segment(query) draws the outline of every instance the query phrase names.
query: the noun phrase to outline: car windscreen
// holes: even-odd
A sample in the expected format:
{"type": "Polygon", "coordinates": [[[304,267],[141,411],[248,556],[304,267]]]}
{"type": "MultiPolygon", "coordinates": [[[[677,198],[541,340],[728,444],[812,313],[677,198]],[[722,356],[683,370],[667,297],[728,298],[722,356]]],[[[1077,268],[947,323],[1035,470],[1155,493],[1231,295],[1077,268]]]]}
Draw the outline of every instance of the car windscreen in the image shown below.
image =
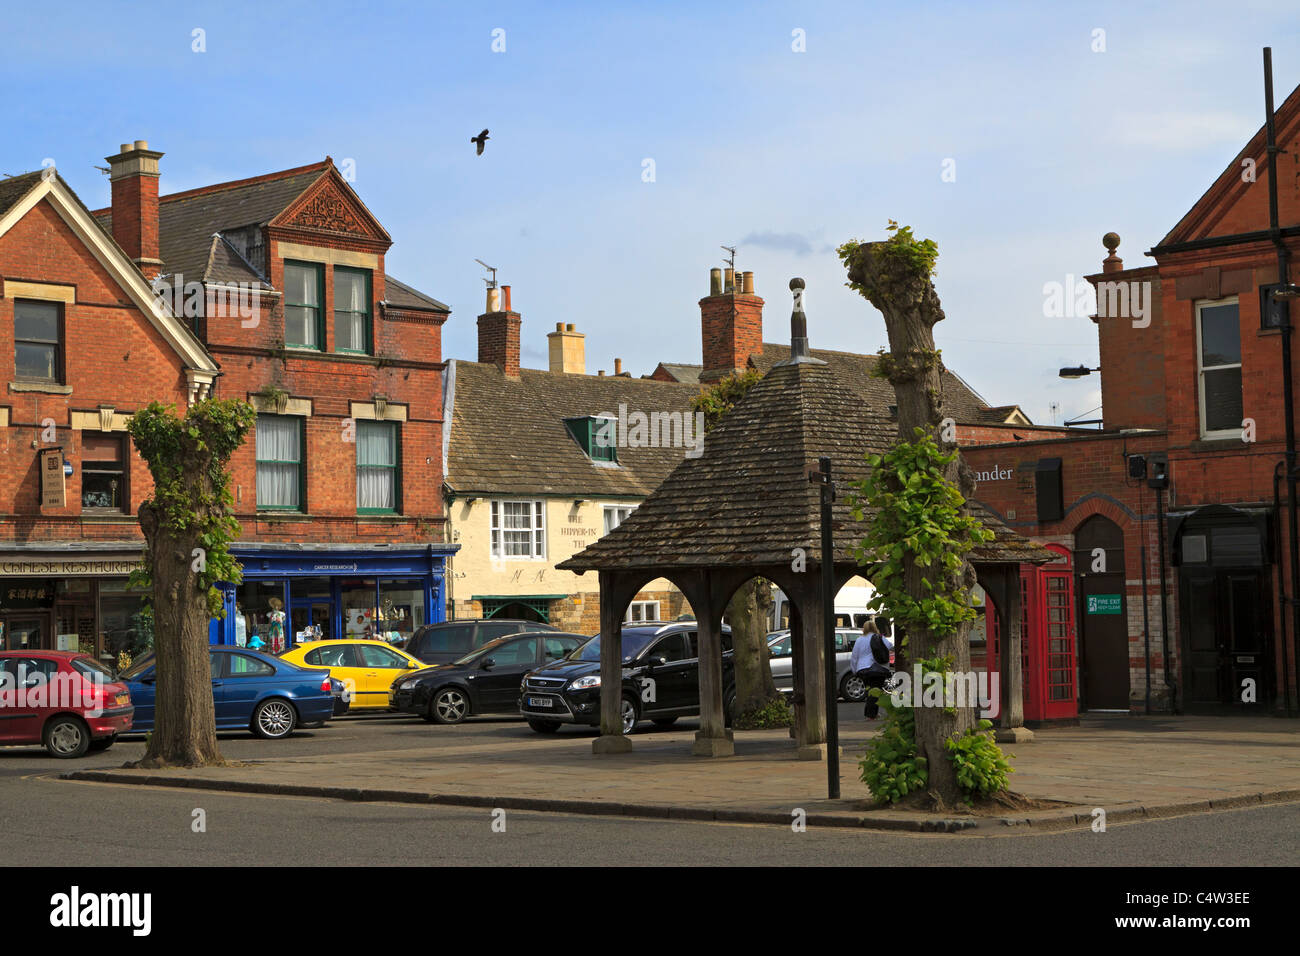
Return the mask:
{"type": "Polygon", "coordinates": [[[131,680],[136,678],[154,665],[153,653],[149,653],[137,659],[126,669],[118,675],[120,680],[131,680]]]}
{"type": "Polygon", "coordinates": [[[97,677],[111,681],[115,679],[111,669],[90,657],[78,657],[71,660],[71,666],[84,675],[93,679],[97,677]]]}
{"type": "MultiPolygon", "coordinates": [[[[629,630],[623,632],[622,639],[623,661],[631,660],[637,656],[656,638],[655,630],[629,630]]],[[[596,662],[600,660],[600,635],[596,635],[573,652],[568,659],[589,662],[596,662]]]]}
{"type": "Polygon", "coordinates": [[[508,642],[509,639],[516,635],[512,634],[507,637],[501,637],[479,647],[470,653],[454,661],[453,664],[458,665],[470,664],[482,658],[497,648],[508,642]]]}

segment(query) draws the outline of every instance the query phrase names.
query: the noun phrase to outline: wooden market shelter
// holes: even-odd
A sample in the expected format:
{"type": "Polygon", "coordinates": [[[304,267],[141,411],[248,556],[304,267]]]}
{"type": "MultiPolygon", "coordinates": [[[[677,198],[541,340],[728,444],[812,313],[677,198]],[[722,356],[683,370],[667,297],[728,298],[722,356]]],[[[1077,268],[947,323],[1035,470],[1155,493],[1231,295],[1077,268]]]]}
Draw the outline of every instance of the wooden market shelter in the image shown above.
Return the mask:
{"type": "MultiPolygon", "coordinates": [[[[697,731],[693,753],[721,757],[735,752],[723,716],[721,621],[732,594],[747,580],[758,575],[779,585],[792,606],[797,741],[801,758],[820,759],[825,753],[827,688],[820,583],[821,568],[819,488],[807,476],[820,457],[829,456],[839,493],[833,506],[834,576],[836,590],[856,574],[870,575],[854,556],[855,545],[864,537],[870,516],[855,521],[848,502],[849,485],[867,475],[866,454],[885,452],[898,438],[888,408],[875,406],[837,381],[827,364],[810,356],[803,312],[796,296],[790,358],[772,368],[709,433],[699,457],[685,457],[655,491],[615,529],[557,567],[579,573],[598,571],[601,627],[601,734],[592,747],[598,754],[631,750],[621,725],[623,615],[630,601],[647,582],[662,576],[682,590],[697,617],[701,730],[697,731]]],[[[973,502],[972,510],[996,536],[970,554],[979,581],[994,601],[1003,642],[1002,725],[1012,734],[1022,734],[1020,564],[1049,562],[1055,555],[1015,533],[973,502]]]]}

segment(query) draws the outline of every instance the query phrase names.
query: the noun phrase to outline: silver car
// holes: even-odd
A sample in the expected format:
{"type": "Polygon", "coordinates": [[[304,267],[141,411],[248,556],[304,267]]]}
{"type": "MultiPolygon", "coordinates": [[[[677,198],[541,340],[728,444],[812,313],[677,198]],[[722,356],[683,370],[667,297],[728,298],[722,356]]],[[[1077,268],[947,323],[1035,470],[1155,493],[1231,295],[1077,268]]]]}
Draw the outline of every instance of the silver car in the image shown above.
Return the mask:
{"type": "MultiPolygon", "coordinates": [[[[855,641],[862,636],[861,628],[836,628],[836,672],[840,697],[851,702],[860,702],[865,699],[867,687],[850,669],[851,653],[855,641]]],[[[771,672],[777,689],[787,694],[793,693],[792,656],[792,637],[789,629],[770,632],[767,638],[769,647],[771,672]]]]}

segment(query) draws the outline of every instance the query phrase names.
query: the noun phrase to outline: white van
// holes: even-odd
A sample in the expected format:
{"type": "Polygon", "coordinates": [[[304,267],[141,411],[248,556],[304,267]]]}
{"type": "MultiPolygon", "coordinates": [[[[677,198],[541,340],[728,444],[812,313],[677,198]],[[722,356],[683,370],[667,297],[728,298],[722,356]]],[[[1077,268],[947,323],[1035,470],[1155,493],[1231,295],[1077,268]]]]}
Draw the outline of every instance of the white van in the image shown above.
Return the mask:
{"type": "MultiPolygon", "coordinates": [[[[837,628],[853,628],[860,629],[870,620],[875,619],[886,636],[890,636],[891,632],[884,614],[871,610],[868,604],[875,594],[874,588],[869,585],[862,586],[847,584],[835,595],[834,610],[837,628]]],[[[773,617],[770,626],[772,631],[789,628],[789,613],[788,600],[783,591],[774,587],[773,617]]]]}

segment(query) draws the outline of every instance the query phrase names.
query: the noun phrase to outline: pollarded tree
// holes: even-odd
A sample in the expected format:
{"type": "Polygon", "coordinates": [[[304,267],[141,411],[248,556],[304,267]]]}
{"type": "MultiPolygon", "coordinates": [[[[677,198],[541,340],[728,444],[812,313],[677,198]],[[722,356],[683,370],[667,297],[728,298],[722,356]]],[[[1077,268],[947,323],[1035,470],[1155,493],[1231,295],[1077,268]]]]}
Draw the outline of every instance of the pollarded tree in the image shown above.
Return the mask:
{"type": "MultiPolygon", "coordinates": [[[[872,576],[878,597],[904,635],[899,657],[920,665],[923,673],[944,674],[942,686],[951,686],[951,673],[970,671],[968,632],[974,616],[969,594],[977,579],[967,553],[992,535],[969,515],[965,500],[973,491],[973,477],[957,451],[952,423],[944,417],[940,354],[934,347],[933,326],[945,317],[932,280],[938,249],[933,240],[916,240],[911,230],[891,222],[887,241],[846,243],[838,251],[848,270],[849,284],[884,315],[890,348],[879,360],[876,371],[894,386],[898,413],[898,442],[888,454],[871,457],[872,475],[862,484],[860,501],[877,515],[859,554],[876,566],[872,576]]],[[[914,732],[915,761],[906,772],[884,782],[880,796],[895,800],[921,783],[940,807],[1005,787],[1005,763],[968,700],[945,700],[940,706],[916,706],[901,716],[904,736],[914,732]]],[[[886,752],[892,756],[907,748],[891,745],[886,752]]],[[[919,702],[922,688],[914,687],[913,702],[919,702]]]]}
{"type": "Polygon", "coordinates": [[[256,420],[253,408],[243,400],[209,400],[190,405],[183,419],[174,414],[174,406],[153,402],[133,416],[128,429],[154,480],[154,493],[139,506],[139,521],[146,540],[145,566],[133,576],[133,585],[152,591],[156,685],[156,723],[140,767],[197,766],[223,763],[217,744],[209,662],[209,618],[225,615],[217,582],[239,583],[242,570],[227,548],[241,531],[233,515],[227,464],[256,420]]]}

